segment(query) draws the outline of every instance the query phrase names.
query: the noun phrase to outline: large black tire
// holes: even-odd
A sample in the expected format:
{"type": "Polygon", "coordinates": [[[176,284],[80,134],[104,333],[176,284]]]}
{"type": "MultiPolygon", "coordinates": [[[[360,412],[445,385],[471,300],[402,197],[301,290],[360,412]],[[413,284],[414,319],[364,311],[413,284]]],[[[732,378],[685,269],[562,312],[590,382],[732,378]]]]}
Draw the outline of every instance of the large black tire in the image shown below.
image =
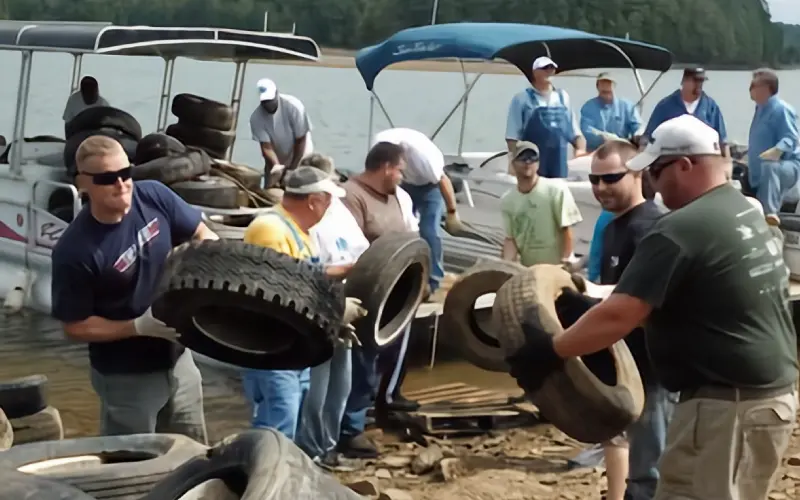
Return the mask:
{"type": "Polygon", "coordinates": [[[114,128],[100,128],[96,129],[84,130],[78,132],[67,139],[64,149],[64,163],[69,174],[74,176],[77,170],[76,165],[76,153],[81,143],[90,136],[100,135],[112,138],[118,141],[125,151],[130,161],[132,161],[135,155],[137,144],[137,139],[133,136],[114,128]]]}
{"type": "Polygon", "coordinates": [[[235,131],[222,131],[190,124],[191,123],[178,122],[167,127],[166,132],[169,135],[179,140],[187,146],[193,146],[201,148],[207,151],[210,156],[217,158],[223,158],[235,139],[235,131]]]}
{"type": "Polygon", "coordinates": [[[203,150],[193,150],[188,152],[154,159],[146,163],[134,165],[132,173],[134,180],[156,180],[168,185],[184,181],[189,181],[200,176],[210,173],[210,158],[203,150]]]}
{"type": "Polygon", "coordinates": [[[0,382],[0,407],[8,418],[13,419],[32,415],[44,409],[47,405],[45,394],[46,385],[48,381],[47,377],[43,375],[33,375],[26,377],[0,382]]]}
{"type": "Polygon", "coordinates": [[[114,129],[132,137],[137,141],[142,138],[142,130],[140,125],[134,117],[125,111],[112,107],[98,106],[85,109],[71,120],[65,124],[65,137],[68,139],[74,135],[82,131],[106,128],[114,129]]]}
{"type": "Polygon", "coordinates": [[[170,156],[180,155],[186,153],[186,146],[174,137],[161,133],[152,133],[145,136],[138,142],[133,161],[137,165],[146,163],[159,158],[170,156]]]}
{"type": "Polygon", "coordinates": [[[49,406],[34,414],[10,420],[14,433],[14,444],[19,445],[29,443],[48,441],[57,441],[63,439],[64,435],[63,423],[60,416],[60,412],[54,407],[49,406]]]}
{"type": "MultiPolygon", "coordinates": [[[[484,243],[497,246],[497,254],[499,255],[501,249],[505,238],[503,229],[495,226],[483,224],[479,224],[467,222],[463,222],[464,230],[457,233],[447,233],[452,236],[462,238],[472,239],[484,243]]],[[[447,231],[443,220],[441,227],[445,232],[447,231]]]]}
{"type": "MultiPolygon", "coordinates": [[[[642,382],[635,362],[624,340],[604,350],[589,356],[566,359],[563,368],[550,375],[539,390],[531,396],[532,401],[539,409],[544,417],[562,432],[579,441],[589,443],[602,443],[618,435],[639,418],[644,402],[642,382]]],[[[556,309],[555,302],[565,288],[577,290],[570,274],[557,265],[540,264],[530,267],[508,279],[497,292],[493,308],[492,329],[506,355],[514,354],[524,343],[523,321],[534,321],[538,327],[554,336],[561,334],[563,330],[556,309]]]]}
{"type": "Polygon", "coordinates": [[[408,324],[414,319],[418,306],[422,301],[430,271],[430,247],[415,233],[389,233],[375,240],[361,256],[348,274],[345,286],[346,296],[360,299],[368,312],[367,316],[358,320],[353,323],[360,341],[365,345],[375,348],[384,348],[400,338],[408,324]]]}
{"type": "Polygon", "coordinates": [[[505,282],[513,276],[524,271],[525,267],[513,262],[486,260],[469,269],[453,284],[446,297],[441,318],[440,331],[447,335],[446,341],[458,350],[465,361],[485,370],[508,373],[509,367],[505,360],[506,355],[492,330],[491,320],[487,321],[483,318],[479,322],[474,307],[475,301],[483,295],[497,292],[505,282]]]}
{"type": "Polygon", "coordinates": [[[220,177],[202,176],[194,180],[177,182],[170,185],[171,189],[189,204],[205,207],[224,208],[239,208],[239,187],[233,182],[220,177]]]}
{"type": "Polygon", "coordinates": [[[223,103],[192,94],[185,93],[176,95],[173,99],[171,109],[172,113],[182,122],[193,125],[221,131],[230,131],[234,125],[232,108],[223,103]]]}
{"type": "Polygon", "coordinates": [[[2,409],[0,409],[0,452],[8,449],[13,445],[14,437],[13,427],[8,419],[2,409]]]}
{"type": "Polygon", "coordinates": [[[185,436],[170,434],[141,434],[135,435],[82,438],[53,442],[22,445],[0,454],[0,469],[19,469],[23,472],[68,484],[90,495],[95,499],[138,500],[143,495],[152,490],[155,485],[188,460],[207,452],[207,447],[185,436]],[[46,461],[75,457],[76,460],[49,466],[46,461]]]}
{"type": "Polygon", "coordinates": [[[94,500],[91,496],[71,486],[47,479],[32,476],[11,470],[0,470],[0,500],[71,500],[94,500]]]}
{"type": "Polygon", "coordinates": [[[344,311],[343,285],[327,277],[319,266],[272,250],[231,240],[221,240],[190,244],[175,250],[166,263],[171,272],[166,272],[153,305],[153,314],[181,334],[180,342],[188,348],[219,361],[249,368],[264,369],[299,369],[319,365],[332,357],[334,341],[339,331],[344,311]]]}
{"type": "Polygon", "coordinates": [[[443,233],[442,238],[443,256],[445,271],[451,273],[460,274],[472,267],[480,260],[486,258],[499,258],[501,250],[496,245],[487,243],[468,238],[454,237],[443,233]]]}
{"type": "Polygon", "coordinates": [[[186,463],[157,485],[142,500],[178,500],[193,488],[211,479],[222,479],[238,498],[245,500],[275,500],[298,499],[333,500],[358,500],[364,498],[340,483],[334,476],[325,473],[313,463],[303,451],[282,434],[273,429],[247,431],[226,439],[210,450],[206,457],[198,457],[186,463]]]}

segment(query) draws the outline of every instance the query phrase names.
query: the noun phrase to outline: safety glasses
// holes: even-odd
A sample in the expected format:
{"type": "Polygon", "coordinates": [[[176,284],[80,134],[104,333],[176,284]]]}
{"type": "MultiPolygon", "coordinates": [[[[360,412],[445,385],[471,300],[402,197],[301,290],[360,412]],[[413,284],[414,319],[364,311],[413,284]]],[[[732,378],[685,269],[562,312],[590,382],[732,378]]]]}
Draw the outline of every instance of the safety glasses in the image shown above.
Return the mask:
{"type": "Polygon", "coordinates": [[[658,180],[662,172],[669,167],[675,164],[681,157],[670,156],[666,157],[660,158],[650,165],[649,170],[650,175],[653,180],[658,180]]]}
{"type": "Polygon", "coordinates": [[[108,186],[116,184],[118,180],[125,182],[131,179],[132,175],[132,166],[129,166],[116,171],[97,173],[92,173],[81,171],[79,173],[91,178],[94,185],[103,186],[108,186]]]}
{"type": "Polygon", "coordinates": [[[617,172],[619,173],[599,174],[589,174],[589,180],[592,185],[598,185],[601,181],[607,185],[611,185],[616,183],[623,179],[627,174],[629,172],[617,172]]]}

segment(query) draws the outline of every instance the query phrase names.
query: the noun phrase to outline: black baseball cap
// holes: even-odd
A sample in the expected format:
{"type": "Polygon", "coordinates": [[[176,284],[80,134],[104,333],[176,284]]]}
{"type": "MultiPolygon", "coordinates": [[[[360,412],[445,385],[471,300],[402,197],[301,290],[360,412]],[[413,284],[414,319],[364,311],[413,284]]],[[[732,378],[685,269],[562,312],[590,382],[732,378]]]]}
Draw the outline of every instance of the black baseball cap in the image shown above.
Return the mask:
{"type": "Polygon", "coordinates": [[[695,67],[693,68],[688,68],[684,69],[683,79],[690,78],[703,81],[708,80],[708,78],[706,75],[705,69],[700,67],[695,67]]]}

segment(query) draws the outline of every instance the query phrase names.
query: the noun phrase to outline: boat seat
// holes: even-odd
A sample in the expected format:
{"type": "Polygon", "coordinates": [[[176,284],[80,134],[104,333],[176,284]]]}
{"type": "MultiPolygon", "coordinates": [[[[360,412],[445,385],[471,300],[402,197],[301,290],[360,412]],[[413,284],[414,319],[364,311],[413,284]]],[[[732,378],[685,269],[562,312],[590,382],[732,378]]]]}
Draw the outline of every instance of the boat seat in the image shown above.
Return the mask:
{"type": "Polygon", "coordinates": [[[474,203],[472,197],[468,181],[464,177],[468,176],[473,169],[468,164],[462,163],[453,163],[445,165],[444,170],[452,182],[454,192],[456,195],[463,194],[466,199],[466,203],[471,207],[474,207],[474,203]]]}

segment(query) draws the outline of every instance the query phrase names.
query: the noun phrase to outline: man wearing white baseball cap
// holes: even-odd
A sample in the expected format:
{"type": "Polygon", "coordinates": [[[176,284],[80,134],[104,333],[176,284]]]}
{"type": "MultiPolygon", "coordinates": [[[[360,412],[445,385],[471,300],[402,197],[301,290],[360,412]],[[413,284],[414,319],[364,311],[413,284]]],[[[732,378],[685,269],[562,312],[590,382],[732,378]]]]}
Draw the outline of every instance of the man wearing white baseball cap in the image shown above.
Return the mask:
{"type": "Polygon", "coordinates": [[[268,181],[270,173],[275,166],[282,165],[288,170],[296,168],[302,158],[314,152],[311,137],[312,126],[303,104],[298,98],[279,92],[275,82],[267,78],[263,78],[256,82],[260,103],[250,116],[250,126],[253,139],[259,142],[262,155],[265,161],[265,181],[268,181]]]}
{"type": "Polygon", "coordinates": [[[571,144],[575,150],[575,156],[585,155],[586,141],[581,132],[578,119],[572,109],[567,91],[555,88],[550,81],[559,66],[549,57],[542,56],[533,61],[530,81],[531,86],[514,96],[510,105],[507,121],[506,138],[510,156],[514,157],[516,142],[521,141],[532,142],[538,146],[540,157],[539,176],[551,178],[565,178],[568,173],[567,165],[568,153],[567,145],[571,144]]]}

